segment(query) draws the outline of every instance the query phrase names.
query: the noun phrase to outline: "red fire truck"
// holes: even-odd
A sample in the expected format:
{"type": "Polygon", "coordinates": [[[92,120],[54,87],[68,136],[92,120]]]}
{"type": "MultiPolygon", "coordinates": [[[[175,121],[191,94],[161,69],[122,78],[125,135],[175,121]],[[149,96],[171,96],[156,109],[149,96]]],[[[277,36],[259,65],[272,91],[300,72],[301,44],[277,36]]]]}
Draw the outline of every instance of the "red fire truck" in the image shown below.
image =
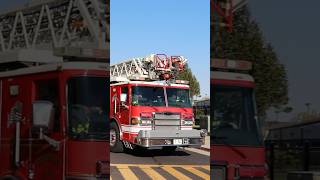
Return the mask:
{"type": "Polygon", "coordinates": [[[211,61],[211,88],[213,111],[213,121],[211,125],[211,167],[211,173],[214,179],[220,180],[247,179],[264,179],[266,175],[265,155],[259,122],[256,114],[254,94],[254,81],[251,76],[242,72],[250,70],[251,66],[251,62],[236,60],[226,60],[216,59],[211,61]]]}
{"type": "Polygon", "coordinates": [[[194,119],[192,108],[192,103],[187,82],[180,80],[174,80],[178,71],[182,71],[186,63],[186,59],[181,56],[174,56],[168,57],[162,54],[152,55],[141,58],[133,58],[110,66],[111,79],[110,94],[110,149],[114,152],[121,152],[126,148],[134,149],[136,147],[142,147],[150,149],[161,148],[167,151],[174,151],[176,147],[199,146],[204,142],[203,131],[193,129],[194,119]]]}
{"type": "Polygon", "coordinates": [[[109,179],[109,155],[108,110],[109,74],[108,70],[107,25],[105,18],[106,6],[105,1],[91,0],[53,0],[47,1],[34,0],[19,8],[0,14],[0,156],[0,180],[28,179],[41,180],[78,179],[109,179]]]}

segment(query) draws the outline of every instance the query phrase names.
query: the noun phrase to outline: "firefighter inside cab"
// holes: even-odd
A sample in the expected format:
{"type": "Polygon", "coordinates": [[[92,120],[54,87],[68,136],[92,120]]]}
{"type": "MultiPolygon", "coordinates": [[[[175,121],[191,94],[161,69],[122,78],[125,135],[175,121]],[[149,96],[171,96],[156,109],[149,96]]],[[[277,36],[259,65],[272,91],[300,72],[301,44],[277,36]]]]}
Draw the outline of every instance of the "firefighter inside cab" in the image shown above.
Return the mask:
{"type": "Polygon", "coordinates": [[[137,105],[138,105],[140,101],[141,104],[144,100],[143,101],[143,97],[141,93],[136,93],[138,94],[134,94],[134,96],[132,98],[132,105],[136,106],[137,105]]]}
{"type": "Polygon", "coordinates": [[[72,116],[73,123],[72,132],[77,138],[86,137],[90,130],[95,129],[95,130],[100,128],[102,127],[97,126],[97,123],[91,123],[94,121],[99,121],[99,119],[101,119],[100,121],[103,121],[103,118],[107,118],[106,115],[103,110],[99,106],[95,106],[89,107],[84,105],[79,104],[73,105],[72,116]]]}

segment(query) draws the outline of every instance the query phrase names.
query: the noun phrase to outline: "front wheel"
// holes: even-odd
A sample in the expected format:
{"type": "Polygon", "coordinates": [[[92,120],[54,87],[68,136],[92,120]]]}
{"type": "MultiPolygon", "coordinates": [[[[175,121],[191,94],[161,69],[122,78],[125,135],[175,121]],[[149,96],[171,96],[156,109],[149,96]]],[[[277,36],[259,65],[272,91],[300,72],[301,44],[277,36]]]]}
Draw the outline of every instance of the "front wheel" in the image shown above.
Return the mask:
{"type": "Polygon", "coordinates": [[[120,134],[119,129],[116,123],[115,122],[111,122],[110,127],[110,148],[111,152],[117,152],[115,153],[123,152],[124,149],[123,144],[120,139],[120,134]]]}

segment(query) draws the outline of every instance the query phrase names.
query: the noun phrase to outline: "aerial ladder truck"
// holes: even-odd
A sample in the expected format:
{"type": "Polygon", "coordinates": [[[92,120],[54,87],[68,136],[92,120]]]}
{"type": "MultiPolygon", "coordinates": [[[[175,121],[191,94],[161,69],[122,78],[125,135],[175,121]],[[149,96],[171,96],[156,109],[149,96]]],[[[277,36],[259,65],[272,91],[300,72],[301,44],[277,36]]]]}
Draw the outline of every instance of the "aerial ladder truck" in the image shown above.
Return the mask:
{"type": "MultiPolygon", "coordinates": [[[[265,163],[265,151],[262,140],[261,129],[257,116],[254,94],[255,83],[253,78],[249,73],[252,68],[251,62],[240,60],[218,59],[212,49],[211,70],[211,90],[212,104],[213,108],[211,112],[214,118],[211,124],[211,177],[216,180],[253,179],[259,180],[267,179],[267,167],[265,163]]],[[[211,48],[215,48],[220,43],[224,43],[217,41],[219,35],[219,31],[225,30],[229,32],[233,31],[233,14],[246,4],[247,0],[211,0],[211,48]]]]}
{"type": "Polygon", "coordinates": [[[178,147],[201,146],[204,142],[205,131],[193,129],[194,119],[192,108],[192,102],[190,92],[190,88],[187,81],[177,79],[177,74],[183,70],[188,60],[182,56],[169,56],[162,54],[152,54],[145,57],[133,58],[114,64],[110,66],[110,77],[111,81],[110,92],[110,149],[114,152],[122,152],[125,148],[132,149],[162,149],[165,151],[172,152],[178,147]]]}
{"type": "Polygon", "coordinates": [[[109,179],[109,155],[108,110],[109,74],[108,70],[109,52],[109,27],[107,19],[109,18],[108,6],[105,1],[99,0],[34,0],[18,8],[9,10],[0,14],[0,180],[7,180],[52,180],[67,179],[109,179]]]}

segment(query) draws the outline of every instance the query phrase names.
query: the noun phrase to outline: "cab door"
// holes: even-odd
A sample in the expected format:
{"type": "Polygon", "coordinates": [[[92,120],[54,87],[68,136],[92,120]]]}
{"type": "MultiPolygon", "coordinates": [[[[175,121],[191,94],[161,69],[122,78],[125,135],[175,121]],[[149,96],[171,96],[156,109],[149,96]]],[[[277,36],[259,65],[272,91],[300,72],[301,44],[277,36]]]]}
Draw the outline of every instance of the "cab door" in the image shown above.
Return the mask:
{"type": "Polygon", "coordinates": [[[120,119],[121,123],[122,124],[124,124],[129,125],[130,123],[129,117],[130,118],[129,112],[130,114],[129,94],[129,90],[128,86],[121,86],[120,91],[120,95],[119,99],[120,99],[119,107],[118,118],[120,119]]]}
{"type": "Polygon", "coordinates": [[[46,130],[45,135],[49,137],[53,141],[59,142],[59,146],[55,147],[44,140],[40,140],[37,136],[38,130],[33,131],[33,138],[37,140],[33,144],[33,149],[32,147],[33,155],[33,159],[35,166],[34,172],[35,176],[35,179],[46,179],[51,180],[58,179],[62,179],[63,175],[63,160],[62,156],[63,150],[63,135],[61,125],[61,120],[60,116],[61,110],[59,83],[58,78],[48,77],[45,79],[38,79],[33,81],[34,86],[33,91],[34,97],[33,101],[47,101],[52,103],[54,108],[54,114],[52,126],[46,130]]]}

